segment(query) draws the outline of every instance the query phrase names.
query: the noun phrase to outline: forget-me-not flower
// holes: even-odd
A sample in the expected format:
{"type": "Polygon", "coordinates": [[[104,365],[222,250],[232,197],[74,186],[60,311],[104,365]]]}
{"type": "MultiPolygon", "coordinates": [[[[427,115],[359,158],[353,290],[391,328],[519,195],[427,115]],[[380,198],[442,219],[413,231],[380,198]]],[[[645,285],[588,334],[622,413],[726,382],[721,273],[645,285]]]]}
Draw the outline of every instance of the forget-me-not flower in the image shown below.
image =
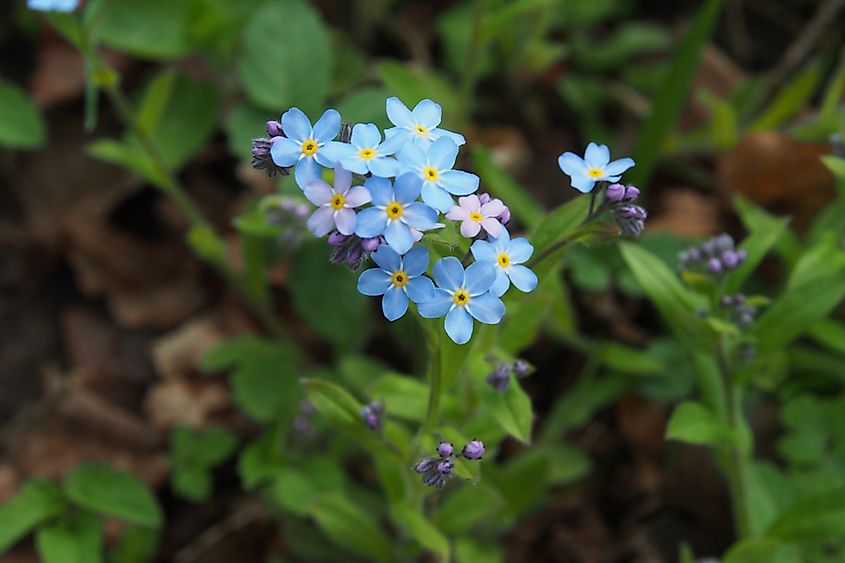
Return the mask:
{"type": "Polygon", "coordinates": [[[371,238],[383,235],[386,241],[396,252],[403,254],[409,251],[414,243],[411,228],[423,230],[433,228],[436,224],[438,214],[436,210],[422,203],[416,201],[419,196],[422,187],[420,179],[408,172],[396,178],[394,185],[387,179],[374,176],[366,180],[365,186],[371,194],[373,207],[365,209],[358,214],[355,230],[355,234],[362,238],[371,238]]]}
{"type": "Polygon", "coordinates": [[[270,151],[272,159],[277,166],[286,167],[296,165],[295,178],[300,188],[304,189],[309,182],[321,177],[321,167],[333,167],[346,144],[334,141],[339,132],[341,124],[340,114],[334,109],[326,110],[313,127],[305,114],[297,108],[292,108],[282,115],[281,120],[282,128],[286,136],[274,138],[270,151]]]}
{"type": "Polygon", "coordinates": [[[503,295],[508,289],[511,282],[521,291],[529,292],[536,288],[538,281],[537,276],[528,268],[522,264],[528,260],[533,252],[533,246],[524,238],[510,239],[507,229],[503,227],[499,236],[488,241],[476,240],[471,247],[471,251],[476,261],[489,263],[494,266],[496,273],[496,278],[490,289],[491,293],[497,296],[503,295]]]}
{"type": "Polygon", "coordinates": [[[370,268],[362,273],[358,281],[358,291],[365,295],[374,296],[383,295],[382,304],[383,313],[388,320],[393,321],[403,316],[407,310],[409,299],[418,304],[435,298],[434,282],[424,275],[429,263],[429,253],[427,248],[423,246],[414,247],[403,257],[390,247],[382,244],[371,256],[379,268],[370,268]]]}
{"type": "Polygon", "coordinates": [[[380,130],[373,124],[357,124],[352,128],[351,141],[349,145],[344,144],[342,153],[339,157],[340,164],[345,168],[359,174],[371,173],[375,176],[386,178],[395,176],[399,171],[399,163],[392,157],[404,142],[402,138],[395,136],[382,142],[380,130]]]}
{"type": "Polygon", "coordinates": [[[32,10],[41,11],[71,12],[76,9],[79,3],[79,0],[27,0],[27,7],[32,10]]]}
{"type": "Polygon", "coordinates": [[[362,186],[352,187],[352,173],[338,165],[334,169],[334,188],[321,179],[312,180],[304,187],[304,195],[318,208],[307,221],[308,228],[316,236],[321,237],[327,234],[335,228],[343,235],[353,235],[356,223],[356,214],[353,209],[370,202],[371,196],[368,190],[362,186]]]}
{"type": "Polygon", "coordinates": [[[583,158],[571,152],[566,152],[560,155],[558,159],[559,166],[564,173],[570,176],[572,187],[583,193],[591,192],[597,181],[617,182],[624,172],[636,164],[632,158],[624,158],[610,162],[610,151],[606,145],[601,145],[591,142],[587,147],[583,158]]]}
{"type": "Polygon", "coordinates": [[[495,268],[487,262],[475,262],[465,270],[457,257],[449,256],[438,261],[433,267],[432,272],[438,287],[433,300],[418,305],[420,315],[426,318],[439,318],[446,314],[445,329],[450,338],[457,344],[464,344],[470,340],[473,330],[473,318],[485,324],[498,324],[506,312],[502,300],[489,291],[496,278],[495,268]]]}
{"type": "Polygon", "coordinates": [[[387,98],[386,107],[388,118],[396,126],[385,131],[387,138],[399,135],[403,142],[407,141],[426,149],[432,142],[442,137],[449,137],[458,145],[466,144],[465,138],[461,135],[438,127],[442,118],[442,109],[440,105],[428,99],[423,99],[411,111],[396,97],[387,98]]]}
{"type": "Polygon", "coordinates": [[[467,172],[453,169],[459,149],[457,144],[449,138],[441,137],[433,143],[425,150],[411,143],[405,143],[396,155],[405,170],[415,174],[423,181],[422,198],[425,203],[445,213],[451,209],[454,203],[450,194],[460,196],[467,195],[477,191],[479,184],[479,177],[467,172]]]}
{"type": "Polygon", "coordinates": [[[446,215],[446,219],[461,221],[460,233],[469,239],[478,235],[482,227],[491,236],[496,237],[501,233],[503,226],[498,218],[506,209],[502,201],[497,198],[482,204],[480,199],[477,195],[473,194],[468,196],[459,198],[459,205],[453,206],[446,215]]]}

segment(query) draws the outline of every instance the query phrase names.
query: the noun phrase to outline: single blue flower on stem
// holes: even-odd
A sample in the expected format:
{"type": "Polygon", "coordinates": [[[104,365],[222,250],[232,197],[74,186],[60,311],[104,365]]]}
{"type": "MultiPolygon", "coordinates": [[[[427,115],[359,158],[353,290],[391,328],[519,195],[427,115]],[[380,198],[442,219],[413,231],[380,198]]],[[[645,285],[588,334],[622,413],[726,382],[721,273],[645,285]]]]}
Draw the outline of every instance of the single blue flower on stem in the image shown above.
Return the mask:
{"type": "Polygon", "coordinates": [[[41,11],[71,12],[75,10],[79,4],[79,0],[27,0],[27,7],[32,10],[41,11]]]}
{"type": "Polygon", "coordinates": [[[465,271],[459,259],[450,256],[439,260],[433,267],[432,273],[438,286],[433,300],[419,304],[420,315],[426,318],[438,318],[446,315],[445,329],[450,338],[457,344],[464,344],[470,340],[473,330],[473,318],[485,324],[498,324],[506,312],[502,300],[489,291],[496,278],[495,268],[487,262],[474,262],[465,271]]]}
{"type": "Polygon", "coordinates": [[[300,188],[304,189],[309,182],[321,178],[321,166],[329,168],[334,166],[346,145],[335,141],[341,126],[341,115],[334,109],[327,110],[313,126],[305,114],[295,106],[283,114],[281,118],[282,127],[286,137],[276,137],[270,149],[271,156],[276,166],[285,167],[296,165],[295,178],[300,188]]]}
{"type": "Polygon", "coordinates": [[[426,148],[434,141],[442,137],[448,137],[457,145],[463,145],[466,141],[462,135],[445,130],[438,127],[442,118],[442,109],[440,105],[428,99],[423,99],[411,110],[396,97],[387,98],[386,107],[388,118],[396,126],[386,130],[385,135],[389,139],[397,135],[403,143],[408,141],[422,148],[426,148]]]}
{"type": "Polygon", "coordinates": [[[606,145],[601,145],[591,142],[587,147],[583,158],[571,152],[566,152],[560,155],[558,159],[559,166],[563,172],[571,177],[571,186],[583,193],[591,192],[596,182],[601,181],[617,182],[624,172],[636,164],[632,158],[624,158],[610,162],[610,151],[606,145]]]}
{"type": "Polygon", "coordinates": [[[398,161],[391,157],[402,145],[404,141],[399,137],[395,136],[382,142],[380,130],[373,124],[356,124],[353,128],[349,145],[344,145],[339,161],[342,166],[348,170],[360,174],[372,173],[372,175],[385,178],[393,177],[399,172],[400,168],[398,161]]]}
{"type": "Polygon", "coordinates": [[[508,289],[511,282],[522,292],[530,292],[536,288],[538,281],[537,276],[528,268],[522,264],[530,258],[534,250],[532,245],[524,238],[511,239],[506,228],[502,227],[500,235],[487,241],[477,240],[471,245],[471,251],[476,261],[490,263],[495,267],[496,278],[490,289],[491,294],[501,297],[508,289]]]}
{"type": "Polygon", "coordinates": [[[373,296],[384,295],[382,302],[382,310],[388,320],[393,321],[403,316],[407,310],[409,299],[418,304],[435,298],[434,282],[424,275],[429,263],[429,253],[426,247],[420,246],[413,248],[403,257],[390,247],[383,244],[371,256],[379,268],[370,268],[362,273],[358,281],[358,291],[364,295],[373,296]]]}
{"type": "Polygon", "coordinates": [[[449,138],[443,137],[433,143],[425,150],[411,143],[406,143],[396,155],[405,170],[416,175],[423,181],[422,198],[425,203],[445,213],[449,211],[454,205],[451,195],[463,196],[474,193],[479,188],[479,176],[460,170],[453,170],[459,149],[457,144],[449,138]]]}
{"type": "Polygon", "coordinates": [[[366,180],[364,185],[371,194],[373,207],[362,210],[357,217],[355,232],[360,238],[373,238],[381,235],[397,253],[404,254],[410,250],[414,242],[411,227],[422,230],[433,228],[436,224],[438,214],[436,210],[422,203],[416,201],[421,191],[421,181],[412,174],[406,173],[396,178],[395,183],[391,186],[390,180],[373,176],[366,180]]]}

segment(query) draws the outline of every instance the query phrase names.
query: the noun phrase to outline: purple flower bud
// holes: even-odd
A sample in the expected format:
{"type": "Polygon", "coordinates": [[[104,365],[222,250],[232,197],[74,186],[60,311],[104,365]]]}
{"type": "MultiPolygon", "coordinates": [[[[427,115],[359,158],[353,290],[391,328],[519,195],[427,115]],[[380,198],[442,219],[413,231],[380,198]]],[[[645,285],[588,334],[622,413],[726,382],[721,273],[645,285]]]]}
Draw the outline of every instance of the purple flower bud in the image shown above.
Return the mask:
{"type": "Polygon", "coordinates": [[[462,448],[461,455],[467,459],[472,460],[478,460],[482,458],[485,452],[484,444],[481,441],[473,439],[462,448]]]}
{"type": "Polygon", "coordinates": [[[313,433],[313,428],[311,424],[308,419],[303,416],[298,416],[294,418],[292,425],[294,430],[298,434],[303,437],[310,437],[313,433]]]}
{"type": "Polygon", "coordinates": [[[722,306],[727,307],[731,307],[734,303],[734,299],[732,296],[726,295],[721,298],[721,302],[722,306]]]}
{"type": "Polygon", "coordinates": [[[435,458],[430,457],[426,457],[419,461],[414,470],[419,473],[424,473],[428,471],[433,468],[436,464],[435,458]]]}
{"type": "Polygon", "coordinates": [[[485,381],[496,391],[503,392],[509,388],[511,367],[509,364],[501,364],[492,372],[486,377],[485,381]]]}
{"type": "Polygon", "coordinates": [[[615,183],[608,186],[606,190],[606,196],[608,200],[615,203],[620,201],[624,198],[626,193],[626,187],[619,183],[615,183]]]}
{"type": "Polygon", "coordinates": [[[382,243],[381,237],[370,238],[362,239],[361,246],[364,251],[369,252],[375,252],[379,247],[382,243]]]}
{"type": "Polygon", "coordinates": [[[722,272],[722,264],[720,260],[716,258],[710,258],[707,263],[707,268],[710,273],[716,274],[722,272]]]}
{"type": "Polygon", "coordinates": [[[381,428],[382,422],[382,416],[384,412],[383,405],[376,401],[372,401],[361,409],[360,413],[366,425],[372,430],[377,430],[381,428]]]}
{"type": "Polygon", "coordinates": [[[482,192],[484,193],[478,194],[478,197],[481,205],[488,203],[492,200],[492,198],[490,194],[486,192],[482,192]]]}
{"type": "Polygon", "coordinates": [[[281,167],[276,165],[273,161],[270,152],[270,148],[272,143],[271,139],[261,138],[252,139],[252,156],[251,165],[255,170],[265,170],[269,177],[273,177],[277,174],[285,175],[289,175],[289,167],[281,167]]]}
{"type": "Polygon", "coordinates": [[[438,472],[442,475],[447,476],[451,475],[454,467],[454,463],[450,460],[443,460],[438,462],[436,467],[438,472]]]}
{"type": "Polygon", "coordinates": [[[502,225],[505,225],[509,223],[511,218],[511,213],[508,207],[506,205],[502,212],[497,218],[502,225]]]}
{"type": "Polygon", "coordinates": [[[315,409],[312,403],[307,400],[303,400],[299,406],[299,412],[301,415],[308,416],[314,413],[315,409]]]}
{"type": "Polygon", "coordinates": [[[513,365],[513,370],[515,374],[519,377],[524,377],[530,373],[531,367],[525,360],[519,359],[513,365]]]}
{"type": "Polygon", "coordinates": [[[727,250],[722,253],[721,257],[721,261],[727,270],[732,270],[739,264],[739,260],[738,255],[735,251],[731,250],[727,250]]]}
{"type": "Polygon", "coordinates": [[[275,120],[270,120],[266,122],[266,128],[267,132],[270,137],[284,137],[285,135],[282,126],[280,122],[275,120]]]}
{"type": "Polygon", "coordinates": [[[327,236],[327,241],[330,246],[337,247],[341,245],[346,241],[348,237],[342,234],[338,231],[333,231],[327,236]]]}
{"type": "Polygon", "coordinates": [[[625,188],[624,199],[627,201],[636,201],[640,195],[640,191],[637,187],[633,186],[628,186],[625,188]]]}
{"type": "Polygon", "coordinates": [[[730,251],[734,250],[735,246],[733,238],[728,234],[723,234],[718,236],[713,239],[713,244],[715,248],[715,253],[721,252],[730,251]]]}
{"type": "Polygon", "coordinates": [[[301,203],[297,205],[293,213],[299,219],[304,220],[308,218],[311,213],[311,210],[307,204],[301,203]]]}
{"type": "Polygon", "coordinates": [[[736,251],[738,263],[739,264],[743,263],[746,260],[748,256],[747,251],[741,249],[736,251]]]}
{"type": "Polygon", "coordinates": [[[437,448],[437,452],[441,457],[446,458],[451,457],[454,453],[454,449],[452,444],[447,442],[440,442],[437,448]]]}
{"type": "Polygon", "coordinates": [[[353,125],[349,123],[343,123],[340,130],[339,137],[339,141],[343,143],[350,143],[352,133],[353,125]]]}

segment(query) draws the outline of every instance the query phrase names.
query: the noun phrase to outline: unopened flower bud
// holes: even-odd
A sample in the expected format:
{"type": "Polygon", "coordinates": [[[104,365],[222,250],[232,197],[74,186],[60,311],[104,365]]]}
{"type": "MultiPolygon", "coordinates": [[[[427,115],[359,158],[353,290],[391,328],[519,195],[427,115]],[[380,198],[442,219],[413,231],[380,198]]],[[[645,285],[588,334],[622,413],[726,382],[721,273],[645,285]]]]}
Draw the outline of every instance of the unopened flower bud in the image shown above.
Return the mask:
{"type": "Polygon", "coordinates": [[[502,225],[505,225],[509,223],[511,218],[511,213],[508,207],[506,205],[502,212],[497,218],[502,225]]]}
{"type": "Polygon", "coordinates": [[[484,444],[478,440],[471,440],[462,448],[461,455],[467,459],[472,460],[478,460],[482,458],[485,452],[484,444]]]}
{"type": "Polygon", "coordinates": [[[428,471],[434,467],[436,463],[435,459],[430,457],[426,457],[419,461],[417,465],[415,466],[414,470],[419,473],[424,473],[428,471]]]}
{"type": "Polygon", "coordinates": [[[525,360],[519,359],[513,365],[513,370],[515,374],[519,377],[524,377],[529,374],[531,370],[531,366],[525,360]]]}
{"type": "Polygon", "coordinates": [[[735,251],[731,250],[727,250],[722,253],[721,258],[721,262],[727,270],[732,270],[739,264],[739,260],[738,255],[735,251]]]}
{"type": "Polygon", "coordinates": [[[337,247],[341,245],[346,241],[348,237],[342,234],[338,231],[333,231],[327,236],[327,241],[330,246],[337,247]]]}
{"type": "Polygon", "coordinates": [[[720,260],[716,258],[710,258],[707,263],[707,268],[710,273],[716,274],[722,272],[722,264],[720,260]]]}
{"type": "Polygon", "coordinates": [[[501,392],[507,391],[510,383],[510,378],[511,366],[507,364],[501,364],[492,372],[486,377],[485,381],[495,390],[501,392]]]}
{"type": "Polygon", "coordinates": [[[275,120],[270,120],[266,122],[266,128],[267,132],[270,137],[284,137],[285,135],[282,126],[280,122],[275,120]]]}
{"type": "Polygon", "coordinates": [[[437,463],[437,471],[442,475],[447,476],[451,475],[452,471],[454,467],[454,463],[450,460],[444,460],[437,463]]]}
{"type": "Polygon", "coordinates": [[[375,252],[382,243],[380,236],[371,238],[362,239],[361,245],[364,251],[369,252],[375,252]]]}
{"type": "Polygon", "coordinates": [[[489,193],[485,192],[478,194],[478,196],[481,205],[483,205],[490,202],[492,198],[489,193]]]}
{"type": "Polygon", "coordinates": [[[625,188],[624,200],[629,201],[636,201],[640,195],[640,191],[637,187],[633,186],[629,186],[625,188]]]}
{"type": "Polygon", "coordinates": [[[619,183],[615,183],[608,186],[606,190],[606,196],[608,200],[615,203],[620,201],[624,198],[626,193],[626,187],[619,183]]]}
{"type": "Polygon", "coordinates": [[[454,453],[454,449],[452,444],[447,442],[440,442],[437,447],[437,452],[441,457],[446,458],[451,457],[454,453]]]}

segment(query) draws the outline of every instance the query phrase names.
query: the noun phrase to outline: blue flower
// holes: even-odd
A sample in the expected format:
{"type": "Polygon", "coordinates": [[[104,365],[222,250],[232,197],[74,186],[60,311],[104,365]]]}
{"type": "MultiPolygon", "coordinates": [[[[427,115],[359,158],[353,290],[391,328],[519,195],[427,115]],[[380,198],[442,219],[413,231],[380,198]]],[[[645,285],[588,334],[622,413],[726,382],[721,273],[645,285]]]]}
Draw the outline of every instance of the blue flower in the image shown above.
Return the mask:
{"type": "Polygon", "coordinates": [[[563,172],[571,177],[571,185],[580,192],[587,193],[591,191],[597,181],[617,182],[624,172],[636,164],[632,158],[625,158],[610,162],[610,149],[605,145],[598,145],[591,142],[586,148],[584,159],[571,152],[566,152],[559,156],[558,161],[560,167],[563,172]]]}
{"type": "Polygon", "coordinates": [[[496,278],[495,268],[487,262],[474,262],[465,271],[459,259],[450,256],[442,259],[435,263],[432,272],[438,287],[433,300],[419,304],[419,314],[426,318],[439,318],[446,314],[445,329],[450,338],[457,344],[464,344],[470,340],[473,330],[473,318],[485,324],[498,324],[505,313],[505,306],[501,300],[489,291],[496,278]]]}
{"type": "Polygon", "coordinates": [[[434,141],[442,137],[452,138],[456,145],[463,145],[466,141],[462,135],[439,128],[442,116],[442,110],[440,105],[428,99],[421,100],[413,110],[409,110],[397,97],[387,98],[386,107],[388,118],[396,126],[385,131],[388,140],[396,135],[400,136],[402,142],[409,141],[418,146],[426,148],[434,141]]]}
{"type": "Polygon", "coordinates": [[[435,289],[433,282],[423,275],[428,268],[429,260],[428,248],[422,246],[414,247],[403,258],[389,246],[383,245],[371,255],[378,267],[364,271],[358,279],[358,291],[365,295],[373,296],[384,295],[382,302],[382,310],[388,320],[393,321],[403,316],[407,310],[409,299],[417,304],[434,299],[435,289]]]}
{"type": "Polygon", "coordinates": [[[27,0],[27,7],[32,10],[41,11],[71,12],[76,9],[79,3],[79,0],[27,0]]]}
{"type": "Polygon", "coordinates": [[[401,137],[395,136],[382,142],[380,130],[373,124],[357,124],[353,127],[350,145],[345,144],[339,159],[340,164],[346,169],[359,174],[371,173],[375,176],[386,178],[395,176],[399,171],[399,163],[391,157],[403,144],[401,137]]]}
{"type": "Polygon", "coordinates": [[[521,265],[529,259],[533,252],[533,246],[524,238],[511,239],[507,230],[503,226],[500,236],[489,241],[478,240],[473,243],[471,250],[476,261],[489,263],[495,267],[496,278],[490,289],[491,293],[497,296],[503,295],[508,289],[511,282],[521,291],[529,292],[536,288],[538,281],[537,277],[528,267],[521,265]]]}
{"type": "Polygon", "coordinates": [[[461,170],[452,170],[458,153],[458,145],[449,138],[441,137],[425,150],[411,143],[406,143],[400,150],[397,156],[406,171],[414,173],[423,181],[422,198],[425,203],[445,213],[453,207],[454,203],[450,194],[462,196],[474,193],[479,188],[479,178],[475,175],[461,170]]]}
{"type": "Polygon", "coordinates": [[[436,210],[422,203],[416,202],[421,190],[421,181],[413,175],[406,173],[396,178],[394,187],[388,179],[372,176],[364,184],[371,194],[373,207],[365,209],[358,214],[355,230],[355,234],[362,238],[384,237],[386,241],[396,252],[403,254],[409,251],[414,243],[411,228],[426,230],[435,227],[438,214],[436,210]]]}
{"type": "Polygon", "coordinates": [[[346,145],[332,140],[338,135],[341,124],[340,114],[334,109],[327,109],[313,127],[305,114],[297,108],[291,108],[281,116],[282,128],[286,136],[274,139],[270,150],[273,161],[279,167],[289,167],[296,164],[295,179],[300,188],[304,189],[309,182],[321,178],[321,167],[333,167],[346,145]]]}

